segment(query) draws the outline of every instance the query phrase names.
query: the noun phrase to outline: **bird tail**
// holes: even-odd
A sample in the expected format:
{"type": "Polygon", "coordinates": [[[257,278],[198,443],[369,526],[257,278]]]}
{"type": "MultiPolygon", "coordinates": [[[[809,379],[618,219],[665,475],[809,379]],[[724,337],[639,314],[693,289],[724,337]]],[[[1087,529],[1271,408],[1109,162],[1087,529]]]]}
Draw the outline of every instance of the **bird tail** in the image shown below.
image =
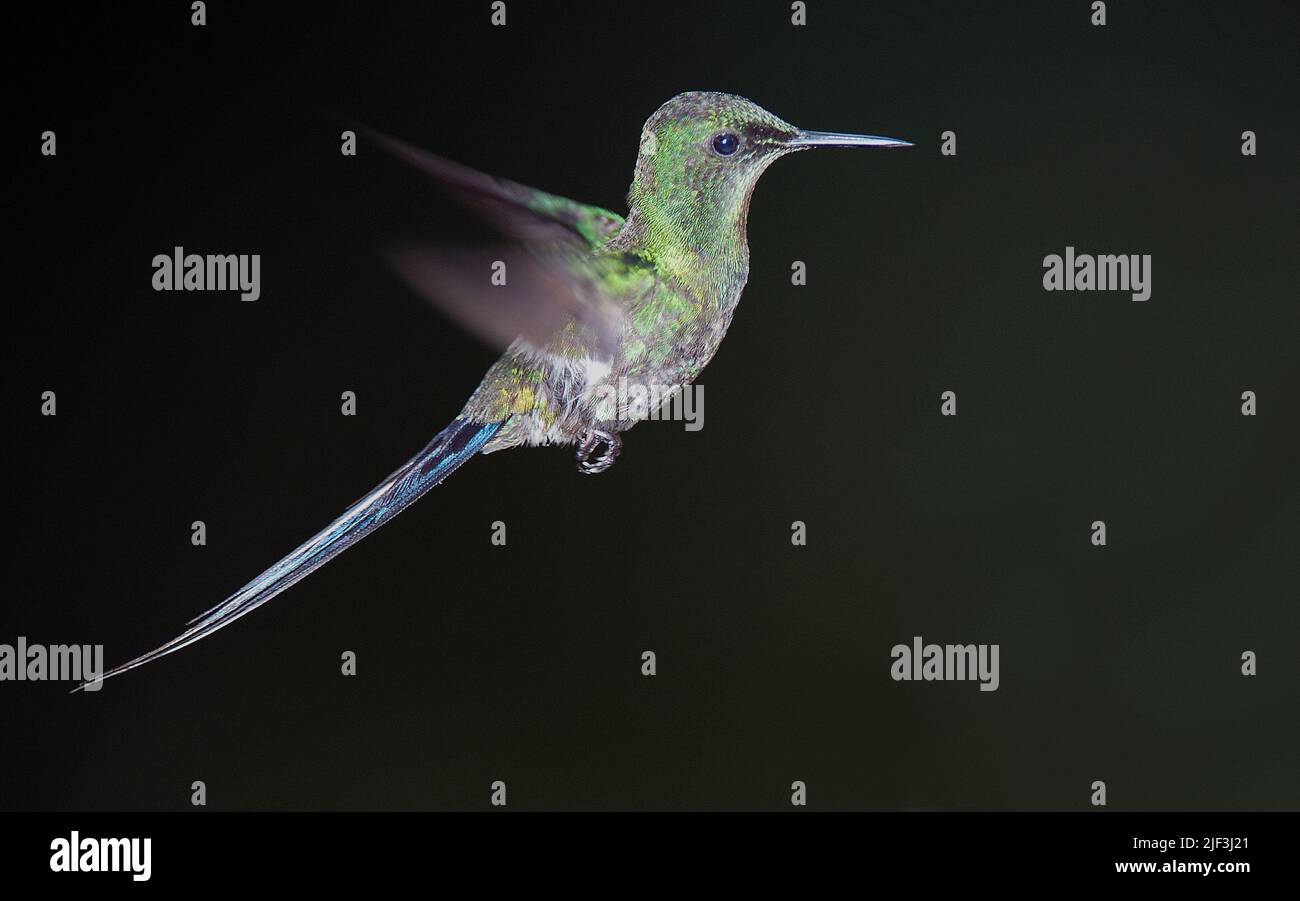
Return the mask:
{"type": "MultiPolygon", "coordinates": [[[[187,628],[179,636],[151,651],[105,672],[98,681],[120,674],[179,650],[213,633],[272,599],[387,522],[441,481],[482,448],[501,426],[501,422],[483,423],[457,418],[425,447],[371,492],[346,510],[339,518],[221,603],[187,623],[187,628]]],[[[73,691],[81,690],[91,683],[84,683],[73,691]]]]}

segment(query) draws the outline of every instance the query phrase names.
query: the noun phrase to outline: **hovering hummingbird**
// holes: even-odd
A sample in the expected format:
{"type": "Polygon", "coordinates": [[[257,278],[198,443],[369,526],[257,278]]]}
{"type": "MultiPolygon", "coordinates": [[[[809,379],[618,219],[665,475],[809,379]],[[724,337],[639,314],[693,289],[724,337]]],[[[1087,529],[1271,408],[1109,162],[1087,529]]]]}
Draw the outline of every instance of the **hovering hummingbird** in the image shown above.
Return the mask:
{"type": "Polygon", "coordinates": [[[650,411],[595,403],[602,390],[620,384],[690,386],[716,352],[732,319],[748,275],[747,217],[754,184],[771,163],[789,153],[815,147],[906,147],[910,142],[886,137],[806,131],[793,126],[741,96],[713,92],[687,92],[668,100],[644,123],[626,217],[475,171],[366,130],[375,143],[427,174],[501,233],[506,242],[478,251],[409,245],[389,254],[395,269],[415,288],[469,328],[506,347],[458,415],[427,446],[324,529],[218,605],[190,622],[183,633],[152,651],[108,671],[101,679],[116,675],[191,645],[267,602],[400,513],[474,455],[520,446],[575,445],[579,472],[592,475],[609,469],[621,450],[621,435],[650,411]]]}

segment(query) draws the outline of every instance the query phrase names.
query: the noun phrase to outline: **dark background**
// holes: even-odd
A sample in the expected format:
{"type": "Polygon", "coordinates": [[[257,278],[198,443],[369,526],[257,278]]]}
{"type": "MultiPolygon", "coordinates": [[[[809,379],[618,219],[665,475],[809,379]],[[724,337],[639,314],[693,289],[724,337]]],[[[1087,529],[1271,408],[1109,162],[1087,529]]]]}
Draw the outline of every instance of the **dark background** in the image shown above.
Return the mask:
{"type": "Polygon", "coordinates": [[[511,808],[788,808],[791,781],[806,780],[812,808],[1089,809],[1090,783],[1105,780],[1111,809],[1293,809],[1300,805],[1297,429],[1297,19],[1293,4],[1111,3],[1106,28],[1089,25],[1089,4],[811,3],[807,28],[791,27],[788,3],[510,3],[506,28],[489,27],[487,3],[278,8],[211,2],[207,27],[190,27],[188,3],[9,15],[11,198],[4,354],[8,505],[0,642],[103,643],[109,666],[157,645],[333,518],[426,442],[459,408],[494,355],[432,312],[384,267],[376,251],[392,236],[472,230],[469,216],[372,149],[342,158],[332,109],[486,171],[622,211],[642,122],[670,95],[693,88],[740,92],[802,127],[896,135],[918,143],[910,152],[810,152],[776,164],[757,190],[750,219],[751,281],[727,342],[707,371],[704,431],[656,422],[630,432],[620,463],[598,479],[578,476],[569,449],[515,450],[476,460],[404,515],[257,613],[191,648],[81,695],[62,684],[0,683],[0,809],[188,809],[191,781],[204,780],[214,809],[486,809],[492,780],[507,780],[511,808]],[[932,642],[1001,644],[1001,689],[889,680],[890,647],[917,634],[932,642]],[[152,291],[151,258],[179,244],[194,253],[261,253],[263,297],[152,291]],[[1151,253],[1154,294],[1043,292],[1041,259],[1071,244],[1081,252],[1151,253]],[[939,416],[939,393],[958,392],[959,416],[939,416]],[[957,131],[959,156],[939,156],[942,130],[957,131]],[[509,547],[489,545],[491,521],[508,523],[509,547]],[[39,134],[57,131],[58,157],[39,156],[39,134]],[[1107,521],[1109,547],[1089,544],[1092,520],[1107,521]],[[1240,156],[1242,130],[1258,132],[1259,156],[1240,156]],[[658,652],[659,676],[640,676],[642,650],[658,652]],[[341,391],[358,393],[359,416],[339,415],[341,391]],[[359,654],[359,676],[338,674],[343,650],[359,654]],[[58,392],[58,417],[38,415],[45,389],[58,392]],[[1239,415],[1244,389],[1258,392],[1259,416],[1239,415]],[[809,546],[790,546],[794,519],[808,522],[809,546]],[[1245,649],[1259,654],[1259,676],[1239,675],[1245,649]],[[194,519],[208,523],[208,547],[189,544],[194,519]],[[808,263],[807,287],[789,285],[794,259],[808,263]]]}

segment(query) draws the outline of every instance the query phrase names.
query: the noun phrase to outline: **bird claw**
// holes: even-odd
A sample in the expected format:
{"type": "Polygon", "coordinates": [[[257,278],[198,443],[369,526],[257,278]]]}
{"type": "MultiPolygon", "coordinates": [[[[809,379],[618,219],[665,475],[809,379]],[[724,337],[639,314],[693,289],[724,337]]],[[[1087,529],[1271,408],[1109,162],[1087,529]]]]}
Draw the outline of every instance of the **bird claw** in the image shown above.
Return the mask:
{"type": "Polygon", "coordinates": [[[616,434],[595,429],[591,429],[579,444],[575,455],[578,471],[582,474],[599,474],[610,468],[614,463],[621,449],[622,442],[620,437],[616,434]],[[601,444],[605,445],[605,450],[593,458],[594,453],[601,444]]]}

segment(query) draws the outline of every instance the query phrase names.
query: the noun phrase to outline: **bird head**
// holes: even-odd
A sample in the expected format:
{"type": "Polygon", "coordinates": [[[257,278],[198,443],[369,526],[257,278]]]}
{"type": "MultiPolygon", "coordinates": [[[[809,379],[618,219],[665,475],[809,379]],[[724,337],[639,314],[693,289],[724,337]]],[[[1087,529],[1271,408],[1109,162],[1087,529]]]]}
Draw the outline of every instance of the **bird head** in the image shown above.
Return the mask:
{"type": "Polygon", "coordinates": [[[759,177],[773,161],[786,154],[815,147],[911,147],[907,141],[875,136],[806,131],[790,124],[743,97],[719,92],[686,92],[666,101],[643,126],[634,182],[628,196],[630,206],[645,219],[649,229],[661,232],[661,237],[700,247],[709,245],[708,239],[744,227],[750,196],[759,177]]]}

